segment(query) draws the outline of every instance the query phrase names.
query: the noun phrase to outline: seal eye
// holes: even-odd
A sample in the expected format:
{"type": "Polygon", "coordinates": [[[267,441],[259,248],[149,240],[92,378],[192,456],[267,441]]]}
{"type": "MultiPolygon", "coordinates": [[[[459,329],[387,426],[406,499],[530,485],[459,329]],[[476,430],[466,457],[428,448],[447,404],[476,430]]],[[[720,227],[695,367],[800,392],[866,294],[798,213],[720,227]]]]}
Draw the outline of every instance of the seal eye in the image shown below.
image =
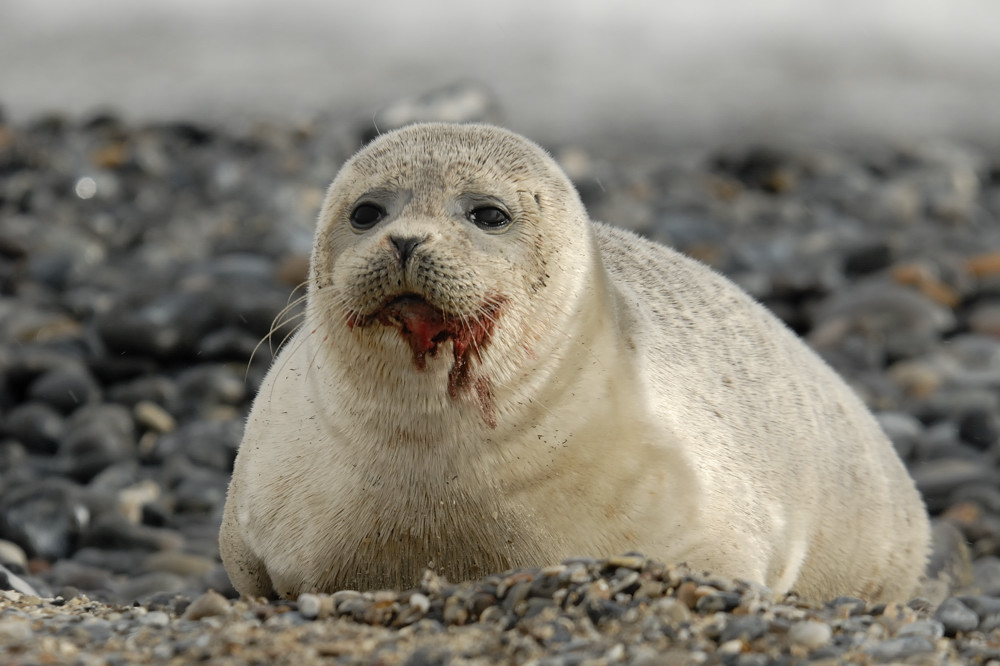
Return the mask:
{"type": "Polygon", "coordinates": [[[350,215],[350,220],[353,227],[360,230],[369,229],[385,217],[385,212],[381,207],[368,203],[363,203],[356,206],[350,215]]]}
{"type": "Polygon", "coordinates": [[[487,230],[498,230],[510,224],[511,220],[507,213],[499,208],[490,206],[485,206],[474,209],[468,213],[468,219],[482,229],[487,230]]]}

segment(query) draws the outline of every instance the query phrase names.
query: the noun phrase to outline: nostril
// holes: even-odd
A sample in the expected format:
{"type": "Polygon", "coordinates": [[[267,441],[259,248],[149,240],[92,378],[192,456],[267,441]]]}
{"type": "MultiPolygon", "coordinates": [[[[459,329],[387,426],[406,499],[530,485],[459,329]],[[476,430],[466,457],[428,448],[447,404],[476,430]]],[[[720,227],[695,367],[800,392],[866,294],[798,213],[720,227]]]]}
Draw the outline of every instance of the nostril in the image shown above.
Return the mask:
{"type": "Polygon", "coordinates": [[[389,239],[396,250],[400,263],[405,265],[408,260],[417,246],[426,240],[426,237],[418,237],[408,236],[404,237],[396,236],[390,236],[389,239]]]}

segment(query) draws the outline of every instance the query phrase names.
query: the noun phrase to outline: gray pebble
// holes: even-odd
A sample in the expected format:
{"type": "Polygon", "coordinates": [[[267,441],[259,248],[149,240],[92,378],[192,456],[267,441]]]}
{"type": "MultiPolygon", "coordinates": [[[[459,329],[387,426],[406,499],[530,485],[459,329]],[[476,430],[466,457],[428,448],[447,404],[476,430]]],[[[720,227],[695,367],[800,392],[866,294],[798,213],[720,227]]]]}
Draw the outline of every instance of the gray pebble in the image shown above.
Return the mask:
{"type": "Polygon", "coordinates": [[[789,630],[789,639],[792,643],[803,646],[810,649],[817,648],[826,644],[831,640],[832,634],[832,630],[829,625],[824,623],[810,620],[796,623],[791,626],[789,630]]]}
{"type": "Polygon", "coordinates": [[[139,624],[157,628],[166,628],[170,623],[170,617],[164,611],[150,611],[139,618],[139,624]]]}
{"type": "Polygon", "coordinates": [[[24,571],[28,563],[26,554],[22,548],[16,544],[10,541],[0,539],[0,564],[12,568],[17,571],[24,571]]]}
{"type": "Polygon", "coordinates": [[[908,657],[934,651],[934,644],[926,638],[918,636],[906,636],[876,642],[863,647],[863,651],[874,659],[880,661],[893,661],[905,659],[908,657]]]}
{"type": "Polygon", "coordinates": [[[204,618],[225,615],[230,611],[230,604],[226,598],[216,592],[209,590],[192,601],[185,611],[182,617],[187,620],[200,620],[204,618]]]}
{"type": "Polygon", "coordinates": [[[69,414],[84,405],[95,404],[101,400],[101,389],[97,382],[87,370],[77,365],[69,365],[62,368],[54,369],[41,376],[30,385],[28,393],[29,398],[49,405],[64,414],[69,414]]]}
{"type": "Polygon", "coordinates": [[[22,594],[37,596],[42,596],[29,583],[2,564],[0,564],[0,590],[13,590],[22,594]]]}
{"type": "Polygon", "coordinates": [[[60,452],[69,462],[68,476],[80,481],[88,481],[101,471],[112,464],[132,458],[136,455],[135,427],[130,413],[124,406],[112,404],[89,405],[77,410],[67,422],[67,433],[61,444],[60,452]]]}
{"type": "Polygon", "coordinates": [[[11,409],[3,419],[2,430],[5,435],[13,438],[22,443],[28,451],[34,454],[51,455],[58,451],[59,442],[65,430],[65,422],[63,416],[52,406],[43,402],[26,402],[11,409]]]}
{"type": "Polygon", "coordinates": [[[996,556],[987,556],[976,560],[973,565],[973,574],[976,586],[981,594],[991,596],[996,596],[1000,595],[1000,559],[996,556]]]}
{"type": "Polygon", "coordinates": [[[897,633],[897,637],[916,636],[920,636],[926,638],[931,641],[935,641],[941,638],[944,634],[945,627],[941,621],[935,620],[919,620],[902,626],[897,633]]]}
{"type": "Polygon", "coordinates": [[[748,615],[749,616],[734,617],[728,621],[720,635],[719,640],[724,643],[729,641],[738,639],[746,642],[750,642],[764,635],[768,629],[768,623],[765,619],[758,616],[748,615]]]}
{"type": "Polygon", "coordinates": [[[314,620],[318,617],[321,609],[321,601],[318,595],[307,593],[299,595],[297,602],[299,613],[306,619],[314,620]]]}

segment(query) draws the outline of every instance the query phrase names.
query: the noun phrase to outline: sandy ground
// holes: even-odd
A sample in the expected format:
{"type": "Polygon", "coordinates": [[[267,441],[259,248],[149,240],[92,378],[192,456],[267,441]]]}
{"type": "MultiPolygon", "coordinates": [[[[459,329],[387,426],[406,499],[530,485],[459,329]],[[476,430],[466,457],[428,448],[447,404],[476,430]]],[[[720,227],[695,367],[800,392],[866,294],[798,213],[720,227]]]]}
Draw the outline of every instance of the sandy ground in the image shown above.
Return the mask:
{"type": "Polygon", "coordinates": [[[214,120],[243,118],[307,119],[321,112],[369,115],[389,100],[460,80],[476,79],[496,90],[512,128],[544,140],[589,143],[630,138],[676,146],[716,145],[725,141],[948,137],[1000,144],[1000,4],[992,0],[709,0],[704,2],[624,0],[513,0],[485,5],[454,0],[408,3],[307,0],[150,0],[3,0],[0,4],[0,105],[15,120],[46,110],[79,114],[110,105],[137,119],[190,117],[214,120]]]}

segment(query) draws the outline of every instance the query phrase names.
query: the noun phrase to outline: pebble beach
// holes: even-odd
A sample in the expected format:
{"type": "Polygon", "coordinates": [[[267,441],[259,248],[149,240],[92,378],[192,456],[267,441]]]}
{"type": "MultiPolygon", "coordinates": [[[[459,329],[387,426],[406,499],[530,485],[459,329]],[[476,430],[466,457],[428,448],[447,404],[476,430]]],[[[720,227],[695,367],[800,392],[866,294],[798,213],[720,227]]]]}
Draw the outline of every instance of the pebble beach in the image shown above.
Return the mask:
{"type": "MultiPolygon", "coordinates": [[[[679,155],[638,148],[629,154],[536,136],[573,178],[592,217],[632,229],[708,263],[764,303],[844,376],[872,409],[910,470],[936,523],[940,580],[923,598],[876,606],[845,597],[817,605],[630,553],[606,560],[579,559],[458,584],[429,575],[413,590],[312,595],[272,604],[237,598],[219,562],[216,539],[228,479],[250,402],[275,352],[299,320],[314,219],[325,189],[342,162],[376,131],[370,117],[324,117],[301,123],[247,122],[232,127],[203,121],[134,121],[111,111],[81,116],[41,114],[17,122],[0,116],[0,661],[6,664],[247,663],[829,664],[838,663],[1000,664],[1000,150],[957,140],[843,142],[803,146],[722,144],[679,155]]],[[[492,119],[497,106],[481,89],[458,87],[420,103],[402,102],[374,119],[384,131],[397,118],[443,114],[458,95],[470,120],[492,119]]]]}

